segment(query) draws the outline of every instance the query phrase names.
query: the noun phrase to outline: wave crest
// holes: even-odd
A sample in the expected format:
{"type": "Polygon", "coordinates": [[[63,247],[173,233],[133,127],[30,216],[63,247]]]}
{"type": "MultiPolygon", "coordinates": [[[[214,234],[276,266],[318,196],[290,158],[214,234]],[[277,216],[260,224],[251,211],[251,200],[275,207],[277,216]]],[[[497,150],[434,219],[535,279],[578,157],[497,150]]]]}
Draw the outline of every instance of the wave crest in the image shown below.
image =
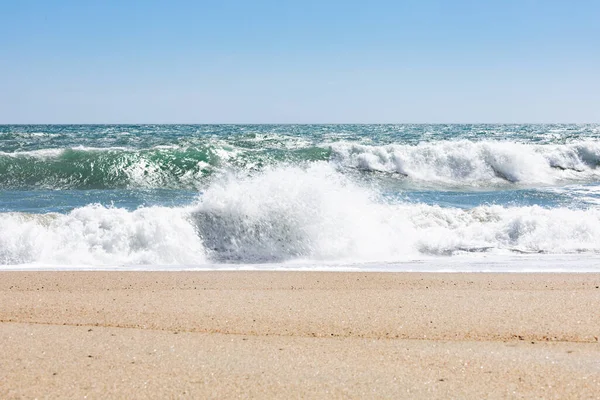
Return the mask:
{"type": "Polygon", "coordinates": [[[541,145],[487,141],[475,142],[463,140],[429,143],[423,143],[416,145],[401,145],[371,146],[347,143],[332,144],[332,160],[342,167],[348,167],[368,171],[392,173],[403,175],[416,182],[425,182],[446,185],[482,187],[509,183],[536,184],[553,184],[566,181],[586,181],[600,177],[597,167],[600,163],[600,142],[590,141],[558,145],[541,145]]]}

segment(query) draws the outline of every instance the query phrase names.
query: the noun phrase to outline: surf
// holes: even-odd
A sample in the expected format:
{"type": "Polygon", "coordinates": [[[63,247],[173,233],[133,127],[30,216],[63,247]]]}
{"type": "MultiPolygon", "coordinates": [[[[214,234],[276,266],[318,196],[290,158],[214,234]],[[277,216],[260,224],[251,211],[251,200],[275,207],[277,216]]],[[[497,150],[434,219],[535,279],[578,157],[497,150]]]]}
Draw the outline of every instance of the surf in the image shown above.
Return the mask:
{"type": "Polygon", "coordinates": [[[483,205],[467,209],[391,200],[369,186],[355,181],[324,162],[306,168],[289,166],[268,168],[252,176],[231,174],[209,185],[192,204],[176,207],[140,207],[133,210],[96,204],[79,207],[67,213],[34,214],[19,212],[0,213],[0,263],[6,265],[32,264],[57,265],[179,265],[308,263],[402,262],[430,257],[446,258],[469,254],[512,255],[527,254],[597,254],[600,250],[600,210],[596,208],[574,209],[565,207],[545,208],[538,206],[514,207],[499,205],[483,205]]]}

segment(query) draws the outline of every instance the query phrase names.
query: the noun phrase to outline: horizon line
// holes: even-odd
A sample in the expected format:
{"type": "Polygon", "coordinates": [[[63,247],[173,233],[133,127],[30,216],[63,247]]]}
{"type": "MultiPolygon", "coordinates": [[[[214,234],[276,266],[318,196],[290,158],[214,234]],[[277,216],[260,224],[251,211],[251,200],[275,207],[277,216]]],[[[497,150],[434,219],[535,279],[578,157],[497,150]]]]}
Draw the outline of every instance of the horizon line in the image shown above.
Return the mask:
{"type": "Polygon", "coordinates": [[[248,125],[252,126],[265,125],[368,125],[585,125],[600,124],[600,122],[283,122],[197,122],[125,122],[121,123],[117,122],[66,122],[54,123],[42,122],[22,123],[24,122],[10,123],[0,122],[0,126],[14,126],[43,125],[48,126],[52,125],[59,126],[86,125],[124,126],[147,125],[186,125],[190,126],[231,125],[248,125]]]}

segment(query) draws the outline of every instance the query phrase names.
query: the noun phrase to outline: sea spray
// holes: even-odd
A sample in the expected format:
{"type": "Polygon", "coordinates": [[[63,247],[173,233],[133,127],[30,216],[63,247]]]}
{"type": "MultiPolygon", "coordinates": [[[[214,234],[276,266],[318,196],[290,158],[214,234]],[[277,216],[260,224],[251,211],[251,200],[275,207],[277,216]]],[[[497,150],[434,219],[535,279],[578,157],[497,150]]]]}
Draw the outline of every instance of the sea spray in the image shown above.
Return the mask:
{"type": "Polygon", "coordinates": [[[354,183],[329,165],[322,163],[312,165],[308,168],[290,167],[268,169],[262,173],[251,177],[229,178],[224,182],[215,184],[203,193],[200,204],[194,214],[198,230],[214,260],[222,262],[278,262],[301,258],[316,260],[374,260],[392,257],[404,257],[411,252],[409,244],[403,237],[407,226],[397,219],[403,215],[393,213],[393,206],[378,202],[376,193],[354,183]]]}

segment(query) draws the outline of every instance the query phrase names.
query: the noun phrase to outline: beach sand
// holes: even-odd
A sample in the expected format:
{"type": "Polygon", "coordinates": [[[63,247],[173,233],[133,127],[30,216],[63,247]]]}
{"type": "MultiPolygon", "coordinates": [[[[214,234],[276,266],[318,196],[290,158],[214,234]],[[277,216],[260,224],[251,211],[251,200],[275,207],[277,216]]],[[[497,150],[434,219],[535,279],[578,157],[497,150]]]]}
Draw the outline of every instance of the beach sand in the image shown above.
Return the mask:
{"type": "Polygon", "coordinates": [[[600,398],[600,274],[482,274],[290,272],[0,272],[0,399],[33,398],[230,398],[600,398]]]}

